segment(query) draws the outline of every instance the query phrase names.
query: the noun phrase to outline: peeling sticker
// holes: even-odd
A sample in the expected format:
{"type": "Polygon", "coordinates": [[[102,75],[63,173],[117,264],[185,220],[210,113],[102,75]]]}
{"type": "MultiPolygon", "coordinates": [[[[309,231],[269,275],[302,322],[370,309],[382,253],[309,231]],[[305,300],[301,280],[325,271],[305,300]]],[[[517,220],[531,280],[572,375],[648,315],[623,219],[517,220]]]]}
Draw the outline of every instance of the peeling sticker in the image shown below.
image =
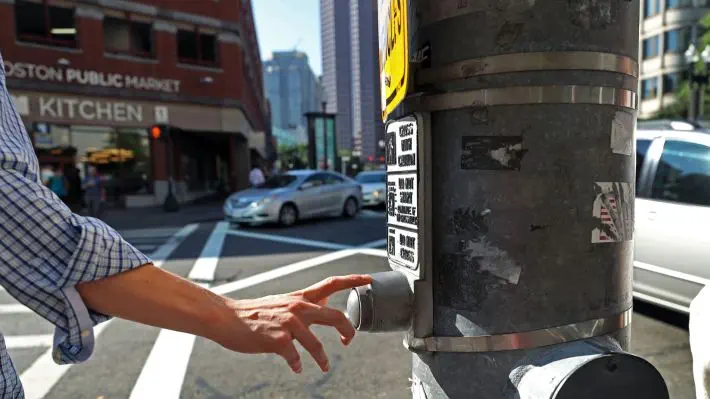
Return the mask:
{"type": "Polygon", "coordinates": [[[633,184],[622,182],[596,182],[594,188],[596,193],[593,205],[593,216],[596,220],[597,227],[592,228],[591,243],[605,243],[629,241],[633,238],[633,213],[634,197],[633,184]]]}
{"type": "Polygon", "coordinates": [[[633,147],[633,133],[635,125],[635,119],[633,115],[629,113],[621,111],[617,111],[612,123],[611,130],[611,148],[613,153],[627,155],[631,155],[633,147]]]}
{"type": "Polygon", "coordinates": [[[518,284],[521,271],[521,267],[509,256],[507,252],[490,244],[485,237],[479,240],[470,240],[463,243],[461,250],[471,258],[476,258],[479,267],[478,272],[486,271],[510,284],[518,284]]]}
{"type": "Polygon", "coordinates": [[[426,393],[424,389],[423,384],[416,376],[413,376],[410,380],[411,384],[412,398],[415,399],[427,399],[426,393]]]}
{"type": "Polygon", "coordinates": [[[568,0],[568,8],[572,24],[587,29],[601,29],[606,27],[615,22],[616,18],[612,13],[612,0],[568,0]]]}
{"type": "Polygon", "coordinates": [[[518,39],[521,34],[523,30],[524,24],[520,23],[512,23],[506,20],[499,30],[495,41],[497,46],[501,49],[506,49],[512,46],[513,43],[518,39]]]}
{"type": "Polygon", "coordinates": [[[461,169],[498,170],[520,170],[522,160],[527,151],[523,149],[522,136],[505,136],[501,137],[487,136],[464,136],[462,139],[461,169]]]}

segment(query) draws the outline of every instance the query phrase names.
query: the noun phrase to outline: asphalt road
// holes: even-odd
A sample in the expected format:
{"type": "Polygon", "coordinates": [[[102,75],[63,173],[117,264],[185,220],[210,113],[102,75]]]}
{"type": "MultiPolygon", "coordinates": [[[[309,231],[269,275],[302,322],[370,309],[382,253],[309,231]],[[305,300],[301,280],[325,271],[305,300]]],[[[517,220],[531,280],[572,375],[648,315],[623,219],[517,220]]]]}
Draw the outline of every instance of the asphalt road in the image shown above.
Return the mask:
{"type": "MultiPolygon", "coordinates": [[[[400,334],[360,334],[349,347],[343,347],[334,331],[315,328],[315,333],[323,339],[331,360],[331,372],[322,374],[307,354],[303,352],[304,372],[300,375],[293,374],[279,357],[230,353],[208,340],[115,319],[98,327],[95,354],[84,364],[58,367],[51,360],[51,326],[39,317],[22,309],[6,292],[0,291],[0,326],[29,398],[153,399],[158,398],[411,398],[409,383],[411,360],[409,352],[403,348],[400,334]]],[[[383,253],[384,243],[384,216],[375,212],[367,212],[354,220],[329,219],[303,223],[290,229],[268,227],[233,230],[223,223],[200,223],[182,227],[122,231],[127,239],[154,257],[163,268],[194,280],[235,298],[255,297],[299,289],[331,275],[378,272],[388,269],[383,253]]],[[[671,398],[693,398],[693,390],[687,328],[687,318],[640,304],[633,320],[633,350],[659,367],[671,390],[671,398]]],[[[345,305],[345,293],[333,298],[332,305],[342,309],[345,305]]]]}

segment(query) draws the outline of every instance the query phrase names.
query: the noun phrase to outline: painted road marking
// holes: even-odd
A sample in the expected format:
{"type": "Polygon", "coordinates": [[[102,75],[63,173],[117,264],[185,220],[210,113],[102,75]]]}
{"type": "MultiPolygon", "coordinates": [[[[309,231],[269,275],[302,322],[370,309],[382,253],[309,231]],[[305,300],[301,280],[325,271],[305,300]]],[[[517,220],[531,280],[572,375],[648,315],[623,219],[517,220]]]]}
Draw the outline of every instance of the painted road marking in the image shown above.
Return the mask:
{"type": "Polygon", "coordinates": [[[0,305],[0,314],[13,314],[34,313],[31,309],[24,305],[19,303],[10,304],[0,305]]]}
{"type": "Polygon", "coordinates": [[[209,282],[214,281],[216,269],[225,239],[225,235],[229,228],[228,222],[218,222],[214,228],[200,255],[193,266],[188,276],[188,279],[195,280],[205,281],[209,282]]]}
{"type": "Polygon", "coordinates": [[[381,257],[388,257],[387,251],[383,249],[363,248],[357,250],[359,254],[374,256],[381,257]]]}
{"type": "MultiPolygon", "coordinates": [[[[148,356],[128,399],[179,398],[196,337],[190,334],[162,328],[148,356]]],[[[215,227],[189,273],[187,278],[214,281],[216,268],[224,241],[225,233],[228,228],[228,223],[220,222],[215,227]]],[[[200,285],[206,288],[206,283],[200,285]]]]}
{"type": "MultiPolygon", "coordinates": [[[[64,365],[60,366],[55,363],[52,357],[53,348],[50,348],[41,355],[21,374],[20,378],[24,388],[26,399],[41,399],[45,397],[53,387],[73,365],[64,365]]],[[[197,229],[198,224],[190,224],[179,230],[171,239],[156,250],[151,256],[156,267],[161,267],[177,247],[193,232],[197,229]]],[[[94,335],[96,341],[101,333],[110,323],[110,320],[94,327],[94,335]]]]}
{"type": "MultiPolygon", "coordinates": [[[[41,399],[45,397],[53,387],[72,366],[71,364],[65,365],[57,365],[54,361],[52,357],[53,348],[50,347],[34,361],[32,365],[23,372],[20,377],[25,393],[25,399],[41,399]]],[[[110,323],[109,321],[94,327],[94,334],[96,340],[101,333],[110,323]]]]}
{"type": "Polygon", "coordinates": [[[340,250],[352,248],[352,246],[327,242],[284,236],[243,231],[239,230],[229,230],[227,234],[240,237],[260,239],[265,240],[283,243],[301,245],[334,250],[340,250]]]}
{"type": "Polygon", "coordinates": [[[375,248],[382,247],[387,245],[387,240],[388,239],[384,238],[382,239],[373,241],[359,246],[361,248],[375,248]]]}
{"type": "Polygon", "coordinates": [[[215,294],[223,295],[237,291],[292,274],[330,262],[354,255],[359,253],[360,249],[347,249],[334,252],[284,266],[239,280],[214,287],[212,290],[215,294]]]}
{"type": "Polygon", "coordinates": [[[40,347],[51,347],[53,344],[53,334],[41,334],[39,335],[8,336],[4,337],[6,347],[9,349],[20,349],[40,347]]]}
{"type": "MultiPolygon", "coordinates": [[[[128,399],[179,398],[185,376],[196,338],[194,335],[162,328],[159,334],[135,384],[128,399]]],[[[208,241],[203,251],[210,245],[208,241]]],[[[199,285],[206,287],[205,283],[199,285]]],[[[197,265],[196,261],[193,271],[197,265]]]]}

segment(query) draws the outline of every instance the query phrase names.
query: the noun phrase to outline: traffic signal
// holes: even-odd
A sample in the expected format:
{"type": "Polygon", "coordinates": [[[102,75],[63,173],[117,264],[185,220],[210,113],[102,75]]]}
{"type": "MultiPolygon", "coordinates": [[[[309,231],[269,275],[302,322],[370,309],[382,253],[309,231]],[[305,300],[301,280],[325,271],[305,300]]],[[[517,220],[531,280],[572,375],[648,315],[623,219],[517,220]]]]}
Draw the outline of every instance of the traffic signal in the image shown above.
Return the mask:
{"type": "Polygon", "coordinates": [[[162,125],[154,125],[149,129],[150,137],[154,140],[165,140],[168,138],[169,134],[169,130],[166,126],[162,125]]]}

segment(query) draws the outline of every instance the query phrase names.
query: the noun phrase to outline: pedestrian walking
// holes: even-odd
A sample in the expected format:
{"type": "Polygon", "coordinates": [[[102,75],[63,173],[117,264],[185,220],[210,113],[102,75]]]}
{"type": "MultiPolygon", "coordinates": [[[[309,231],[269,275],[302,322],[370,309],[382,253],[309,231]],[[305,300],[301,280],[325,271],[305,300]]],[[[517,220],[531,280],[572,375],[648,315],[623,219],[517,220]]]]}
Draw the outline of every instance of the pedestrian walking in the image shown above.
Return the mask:
{"type": "Polygon", "coordinates": [[[80,211],[83,207],[84,200],[83,195],[84,195],[81,177],[78,168],[72,164],[66,166],[64,174],[65,174],[68,187],[67,203],[71,210],[76,213],[80,211]]]}
{"type": "Polygon", "coordinates": [[[258,165],[254,165],[251,170],[249,176],[250,183],[253,187],[257,187],[265,182],[265,177],[263,172],[259,166],[258,165]]]}
{"type": "Polygon", "coordinates": [[[85,203],[90,217],[99,217],[102,203],[103,194],[103,190],[101,178],[95,166],[89,166],[87,175],[84,180],[82,186],[84,193],[85,203]]]}
{"type": "MultiPolygon", "coordinates": [[[[294,372],[302,372],[302,362],[293,341],[297,340],[314,358],[324,372],[330,369],[322,344],[309,328],[313,324],[331,326],[339,331],[343,343],[348,345],[356,332],[342,312],[327,306],[328,298],[336,292],[371,283],[369,276],[359,275],[332,278],[295,292],[250,300],[237,300],[222,296],[153,265],[150,259],[127,242],[113,229],[98,219],[82,217],[72,212],[53,191],[41,183],[39,166],[30,139],[6,89],[4,64],[0,55],[0,226],[0,283],[10,295],[55,325],[53,358],[58,364],[75,363],[88,359],[94,347],[93,326],[113,316],[137,322],[205,337],[231,350],[246,353],[273,353],[282,356],[294,372]]],[[[4,343],[0,345],[0,389],[3,398],[24,398],[22,385],[4,343]]]]}
{"type": "Polygon", "coordinates": [[[63,201],[66,201],[67,191],[67,183],[63,173],[61,169],[58,165],[52,166],[52,174],[48,181],[48,185],[51,191],[58,197],[63,201]]]}

